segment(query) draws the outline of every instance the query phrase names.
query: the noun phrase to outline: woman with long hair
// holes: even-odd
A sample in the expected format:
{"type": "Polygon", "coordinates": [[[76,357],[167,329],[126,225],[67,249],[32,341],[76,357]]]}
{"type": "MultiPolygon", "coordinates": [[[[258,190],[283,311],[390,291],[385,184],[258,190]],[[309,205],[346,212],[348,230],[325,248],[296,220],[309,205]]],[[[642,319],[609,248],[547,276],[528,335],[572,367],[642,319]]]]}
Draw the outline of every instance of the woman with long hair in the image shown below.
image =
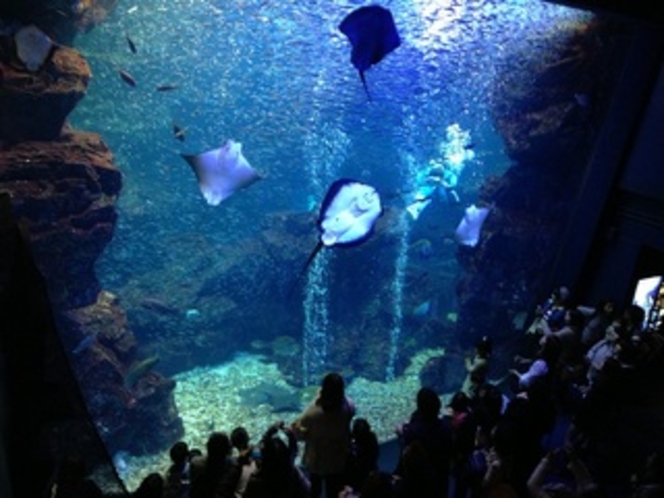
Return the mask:
{"type": "Polygon", "coordinates": [[[355,413],[355,408],[351,400],[345,396],[345,384],[342,376],[336,373],[329,373],[323,378],[321,387],[316,397],[294,423],[292,427],[297,437],[305,443],[303,459],[304,466],[308,472],[311,484],[311,498],[320,498],[324,484],[327,497],[337,497],[344,484],[344,471],[349,460],[351,447],[350,422],[355,413]]]}

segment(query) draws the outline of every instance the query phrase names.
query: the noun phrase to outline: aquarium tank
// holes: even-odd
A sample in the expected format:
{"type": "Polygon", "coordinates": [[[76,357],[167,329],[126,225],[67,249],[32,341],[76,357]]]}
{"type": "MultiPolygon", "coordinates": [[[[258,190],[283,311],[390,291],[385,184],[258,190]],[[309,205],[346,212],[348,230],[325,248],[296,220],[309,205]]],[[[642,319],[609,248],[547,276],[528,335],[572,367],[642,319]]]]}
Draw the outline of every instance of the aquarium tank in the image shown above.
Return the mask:
{"type": "MultiPolygon", "coordinates": [[[[71,48],[83,83],[57,148],[71,141],[95,168],[69,155],[55,156],[80,166],[68,181],[53,188],[54,195],[70,192],[48,216],[72,221],[46,248],[36,247],[57,314],[61,339],[96,428],[124,481],[133,489],[147,473],[167,467],[169,447],[179,439],[202,449],[210,432],[245,426],[255,441],[275,420],[293,421],[314,395],[325,373],[340,372],[359,415],[369,420],[382,443],[394,438],[394,427],[409,417],[420,385],[431,386],[445,398],[459,389],[465,376],[464,360],[479,338],[488,335],[495,341],[496,376],[513,355],[513,337],[525,333],[537,304],[554,287],[549,275],[619,72],[629,30],[616,27],[619,21],[577,9],[536,0],[388,0],[377,6],[349,0],[291,2],[204,0],[80,1],[57,2],[49,18],[73,20],[51,57],[71,48]]],[[[42,65],[39,53],[26,63],[42,65]]],[[[23,33],[33,41],[40,33],[23,33]]]]}

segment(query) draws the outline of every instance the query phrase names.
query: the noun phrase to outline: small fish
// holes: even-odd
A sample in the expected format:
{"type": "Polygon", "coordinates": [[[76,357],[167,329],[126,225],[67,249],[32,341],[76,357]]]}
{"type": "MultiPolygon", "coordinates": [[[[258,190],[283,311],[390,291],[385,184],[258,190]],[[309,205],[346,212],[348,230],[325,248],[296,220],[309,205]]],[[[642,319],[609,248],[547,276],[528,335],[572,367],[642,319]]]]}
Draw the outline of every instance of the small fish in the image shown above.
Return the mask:
{"type": "Polygon", "coordinates": [[[56,14],[65,18],[69,18],[69,14],[62,10],[57,8],[51,10],[56,14]]]}
{"type": "Polygon", "coordinates": [[[128,35],[125,35],[128,46],[130,50],[133,54],[136,54],[137,53],[137,49],[135,44],[132,40],[128,35]]]}
{"type": "Polygon", "coordinates": [[[185,315],[186,318],[192,320],[190,319],[195,319],[200,317],[201,315],[201,311],[195,308],[191,308],[186,310],[185,315]]]}
{"type": "Polygon", "coordinates": [[[129,467],[126,460],[130,455],[127,451],[120,450],[113,455],[112,460],[114,466],[118,474],[122,479],[126,478],[128,473],[129,467]]]}
{"type": "Polygon", "coordinates": [[[174,123],[173,126],[173,134],[174,138],[182,142],[185,140],[185,136],[186,128],[182,128],[178,126],[178,125],[174,123]]]}
{"type": "Polygon", "coordinates": [[[179,86],[174,84],[164,84],[156,87],[156,91],[161,92],[166,92],[174,90],[179,88],[179,86]]]}
{"type": "Polygon", "coordinates": [[[423,259],[427,259],[433,255],[433,247],[431,242],[427,238],[423,238],[418,240],[411,246],[411,250],[421,257],[423,259]]]}
{"type": "Polygon", "coordinates": [[[124,386],[129,389],[134,387],[140,378],[144,376],[149,371],[159,362],[159,355],[154,355],[147,358],[133,363],[125,374],[124,386]]]}
{"type": "Polygon", "coordinates": [[[148,297],[143,299],[138,303],[144,308],[153,311],[157,313],[162,314],[178,315],[181,311],[177,308],[159,299],[151,297],[148,297]]]}
{"type": "Polygon", "coordinates": [[[118,72],[123,81],[132,87],[136,87],[137,83],[135,79],[126,71],[122,69],[119,69],[118,72]]]}
{"type": "Polygon", "coordinates": [[[78,355],[89,348],[95,340],[97,334],[90,334],[82,339],[74,348],[71,352],[74,355],[78,355]]]}
{"type": "Polygon", "coordinates": [[[423,302],[417,306],[413,309],[413,316],[420,318],[425,317],[430,313],[432,307],[431,302],[432,301],[428,300],[423,302]]]}

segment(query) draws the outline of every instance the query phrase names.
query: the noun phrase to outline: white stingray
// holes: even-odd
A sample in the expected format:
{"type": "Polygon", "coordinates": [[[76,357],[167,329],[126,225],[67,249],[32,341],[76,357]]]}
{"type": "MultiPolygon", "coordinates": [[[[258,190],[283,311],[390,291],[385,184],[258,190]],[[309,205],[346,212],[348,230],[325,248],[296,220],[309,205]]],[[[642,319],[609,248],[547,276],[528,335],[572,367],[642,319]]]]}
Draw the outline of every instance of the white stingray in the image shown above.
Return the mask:
{"type": "Polygon", "coordinates": [[[336,182],[330,190],[322,207],[319,220],[319,227],[322,232],[320,241],[326,246],[359,243],[369,236],[376,221],[382,212],[382,208],[379,195],[373,187],[358,182],[341,180],[341,182],[336,182]]]}
{"type": "Polygon", "coordinates": [[[344,246],[350,246],[360,244],[369,238],[373,232],[374,225],[383,212],[379,194],[374,187],[349,179],[341,179],[334,182],[330,187],[322,203],[318,220],[318,227],[321,233],[319,240],[310,254],[301,271],[289,292],[289,297],[295,289],[295,285],[306,272],[312,262],[323,247],[344,246]]]}
{"type": "Polygon", "coordinates": [[[463,217],[455,231],[455,236],[458,243],[464,245],[472,247],[476,246],[479,240],[482,227],[484,222],[490,211],[490,208],[478,208],[473,204],[466,209],[463,217]]]}
{"type": "Polygon", "coordinates": [[[242,153],[242,144],[229,139],[221,148],[215,149],[196,155],[181,155],[190,164],[196,175],[201,192],[209,205],[216,206],[237,191],[249,186],[263,177],[253,169],[242,153]]]}

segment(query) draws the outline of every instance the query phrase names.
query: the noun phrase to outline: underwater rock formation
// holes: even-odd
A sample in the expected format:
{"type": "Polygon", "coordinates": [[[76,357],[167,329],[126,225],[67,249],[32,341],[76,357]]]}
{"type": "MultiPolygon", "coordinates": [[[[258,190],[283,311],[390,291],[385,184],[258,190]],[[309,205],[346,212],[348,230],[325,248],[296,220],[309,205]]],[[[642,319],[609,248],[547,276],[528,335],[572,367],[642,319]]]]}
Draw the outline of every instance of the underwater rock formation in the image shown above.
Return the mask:
{"type": "MultiPolygon", "coordinates": [[[[160,370],[172,374],[202,365],[219,363],[229,360],[238,350],[252,350],[251,341],[263,340],[271,344],[276,337],[287,335],[299,335],[300,313],[299,292],[295,293],[290,309],[284,309],[288,289],[294,285],[298,274],[316,240],[314,217],[307,213],[292,214],[277,213],[268,215],[255,237],[219,244],[207,233],[186,233],[168,238],[169,255],[178,265],[158,266],[139,278],[129,278],[124,285],[117,286],[116,291],[121,295],[134,331],[144,344],[160,356],[160,370]],[[193,253],[200,254],[197,258],[187,257],[193,253]]],[[[301,371],[300,355],[274,354],[281,361],[301,371]]],[[[122,263],[106,260],[103,264],[110,264],[115,268],[122,263]]]]}
{"type": "Polygon", "coordinates": [[[0,2],[0,19],[12,19],[17,20],[25,25],[34,24],[46,32],[52,38],[59,43],[70,45],[78,33],[84,33],[89,31],[100,24],[111,14],[118,4],[120,0],[28,0],[30,1],[0,2]]]}
{"type": "MultiPolygon", "coordinates": [[[[72,364],[89,411],[100,435],[112,451],[123,450],[139,454],[166,449],[183,434],[183,426],[175,408],[173,392],[176,383],[153,370],[157,358],[141,353],[134,335],[128,327],[125,314],[116,297],[102,290],[94,269],[95,262],[113,236],[117,217],[116,202],[122,186],[122,175],[114,164],[112,153],[98,134],[72,130],[66,124],[67,116],[85,94],[91,76],[89,66],[79,53],[67,47],[56,46],[39,67],[25,67],[19,59],[10,36],[0,39],[0,72],[3,90],[0,94],[0,191],[9,193],[14,219],[23,226],[29,237],[36,264],[43,276],[58,325],[58,334],[72,364]]],[[[58,438],[66,439],[67,426],[58,431],[58,438]]]]}
{"type": "Polygon", "coordinates": [[[95,301],[100,290],[100,286],[94,271],[94,263],[112,237],[117,215],[114,204],[121,187],[121,174],[113,164],[111,152],[96,133],[66,132],[58,140],[22,142],[0,151],[0,190],[10,192],[15,218],[27,225],[38,266],[45,277],[53,304],[66,309],[87,305],[95,301]]]}
{"type": "Polygon", "coordinates": [[[15,218],[24,225],[29,233],[36,262],[44,277],[59,324],[60,339],[69,353],[90,412],[104,440],[136,453],[165,449],[182,434],[182,425],[175,408],[173,394],[175,383],[148,368],[142,368],[135,337],[127,326],[125,314],[115,297],[101,290],[94,268],[94,263],[112,237],[117,217],[115,202],[122,186],[120,171],[113,165],[111,152],[97,134],[68,131],[56,140],[22,142],[0,151],[0,190],[10,192],[15,218]],[[133,378],[131,383],[125,382],[128,376],[133,378]],[[153,431],[156,423],[161,431],[153,431]]]}
{"type": "Polygon", "coordinates": [[[156,362],[155,357],[139,358],[136,339],[129,329],[125,313],[120,306],[116,296],[102,290],[96,302],[90,305],[68,311],[61,316],[60,331],[63,341],[69,352],[70,360],[78,373],[80,386],[88,405],[88,409],[102,437],[109,445],[109,452],[128,451],[135,454],[153,452],[166,448],[183,435],[183,426],[173,401],[175,382],[150,369],[156,362]]]}
{"type": "MultiPolygon", "coordinates": [[[[306,295],[307,277],[298,278],[306,259],[317,242],[316,215],[308,212],[280,212],[266,214],[258,232],[247,238],[217,245],[203,234],[188,234],[180,240],[169,241],[169,254],[179,265],[155,269],[141,279],[128,279],[127,284],[119,289],[137,335],[159,353],[163,361],[159,366],[170,374],[202,365],[228,362],[237,351],[248,351],[265,355],[279,364],[280,369],[295,386],[302,382],[302,359],[301,344],[303,304],[306,295]],[[192,258],[185,257],[195,251],[206,257],[192,258]]],[[[397,209],[387,207],[374,236],[362,245],[348,249],[323,249],[329,260],[330,311],[332,317],[328,333],[334,347],[330,348],[328,361],[331,369],[339,369],[349,379],[359,372],[371,379],[384,380],[389,351],[386,347],[392,315],[391,302],[384,298],[383,289],[377,282],[379,275],[393,276],[397,234],[394,221],[400,214],[397,209]],[[374,276],[362,278],[363,285],[358,285],[357,271],[371,267],[374,276]]],[[[398,372],[405,366],[416,345],[425,344],[435,333],[422,331],[410,349],[405,346],[399,356],[398,372]]],[[[426,291],[427,287],[420,279],[418,288],[426,291]]]]}
{"type": "Polygon", "coordinates": [[[586,24],[561,27],[549,54],[531,53],[516,54],[511,62],[519,71],[507,68],[494,89],[491,110],[495,126],[504,140],[507,153],[514,163],[502,177],[487,180],[479,195],[481,203],[494,206],[477,248],[459,248],[457,258],[465,271],[457,287],[459,306],[458,333],[468,347],[484,334],[507,337],[517,332],[524,313],[531,313],[552,284],[548,279],[564,234],[594,141],[600,128],[619,58],[610,37],[610,27],[597,20],[586,24]]]}
{"type": "Polygon", "coordinates": [[[2,92],[0,92],[0,141],[8,143],[30,140],[52,140],[60,135],[68,115],[85,94],[91,75],[90,69],[86,61],[76,50],[62,46],[56,46],[38,71],[33,72],[24,66],[18,56],[13,37],[5,36],[0,39],[0,75],[2,75],[2,92]]]}
{"type": "MultiPolygon", "coordinates": [[[[150,271],[125,278],[113,289],[120,295],[134,331],[143,345],[160,356],[159,370],[171,375],[205,365],[220,364],[231,360],[236,353],[244,351],[265,356],[276,363],[292,385],[302,385],[302,355],[303,301],[306,297],[307,277],[297,277],[317,240],[316,215],[309,212],[266,213],[256,232],[240,239],[216,240],[211,233],[189,232],[167,238],[168,259],[178,264],[151,264],[150,271]]],[[[396,220],[402,211],[396,208],[387,207],[374,235],[362,245],[346,249],[324,249],[327,258],[330,318],[327,335],[331,344],[326,362],[327,367],[341,371],[348,380],[361,373],[367,379],[384,380],[389,359],[389,344],[394,304],[386,296],[384,283],[392,279],[399,234],[396,220]]],[[[407,272],[405,285],[409,292],[408,312],[403,319],[415,337],[400,342],[395,368],[397,375],[407,366],[411,355],[422,348],[453,340],[452,322],[445,314],[453,306],[452,288],[456,273],[441,262],[430,270],[415,268],[407,272]],[[412,306],[429,298],[441,300],[435,311],[421,317],[410,311],[412,306]]],[[[126,264],[105,254],[102,263],[114,271],[126,264]]],[[[135,260],[137,251],[127,250],[135,260]]]]}

